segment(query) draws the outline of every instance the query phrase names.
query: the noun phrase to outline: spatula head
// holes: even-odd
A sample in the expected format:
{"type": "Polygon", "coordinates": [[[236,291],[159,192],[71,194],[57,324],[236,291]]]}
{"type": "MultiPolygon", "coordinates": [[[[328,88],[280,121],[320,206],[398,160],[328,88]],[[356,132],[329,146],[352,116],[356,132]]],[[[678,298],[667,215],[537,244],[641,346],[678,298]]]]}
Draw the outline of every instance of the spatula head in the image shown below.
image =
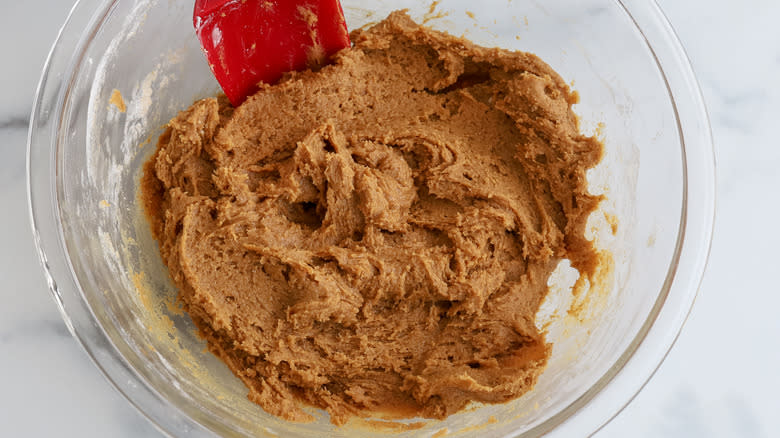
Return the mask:
{"type": "Polygon", "coordinates": [[[258,89],[259,82],[274,83],[286,72],[321,66],[335,53],[350,46],[347,27],[339,0],[196,0],[193,19],[197,35],[212,71],[232,104],[237,106],[258,89]]]}

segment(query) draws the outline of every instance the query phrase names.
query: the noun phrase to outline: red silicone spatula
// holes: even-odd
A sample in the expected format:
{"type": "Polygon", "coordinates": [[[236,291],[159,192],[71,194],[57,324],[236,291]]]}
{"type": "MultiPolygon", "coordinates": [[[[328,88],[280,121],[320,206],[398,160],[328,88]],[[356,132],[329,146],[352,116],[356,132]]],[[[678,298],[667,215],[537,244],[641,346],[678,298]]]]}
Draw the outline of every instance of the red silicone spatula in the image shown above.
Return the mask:
{"type": "Polygon", "coordinates": [[[193,19],[196,32],[213,73],[232,104],[237,106],[258,89],[258,83],[274,83],[286,72],[320,66],[325,63],[332,54],[350,45],[347,27],[339,0],[196,0],[193,19]]]}

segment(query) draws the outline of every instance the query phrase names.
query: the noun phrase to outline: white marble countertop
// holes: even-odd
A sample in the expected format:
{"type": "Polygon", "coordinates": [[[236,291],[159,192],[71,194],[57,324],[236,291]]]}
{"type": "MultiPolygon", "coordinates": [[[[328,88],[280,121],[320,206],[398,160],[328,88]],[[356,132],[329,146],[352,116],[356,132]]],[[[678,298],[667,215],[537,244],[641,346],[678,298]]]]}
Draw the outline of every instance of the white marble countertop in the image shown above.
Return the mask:
{"type": "MultiPolygon", "coordinates": [[[[780,2],[773,0],[730,1],[726,0],[661,0],[661,4],[677,30],[698,75],[710,111],[718,161],[719,206],[715,237],[709,266],[695,308],[679,340],[660,370],[632,404],[596,436],[601,437],[780,437],[780,300],[776,262],[780,236],[773,231],[780,213],[780,143],[775,135],[780,118],[780,32],[775,24],[780,16],[780,2]]],[[[36,258],[28,220],[24,162],[28,120],[35,88],[48,50],[70,7],[68,1],[29,0],[4,3],[0,21],[0,52],[5,60],[0,76],[3,92],[0,107],[0,199],[4,211],[0,216],[0,307],[0,437],[157,437],[161,435],[108,384],[68,332],[49,293],[36,258]]]]}

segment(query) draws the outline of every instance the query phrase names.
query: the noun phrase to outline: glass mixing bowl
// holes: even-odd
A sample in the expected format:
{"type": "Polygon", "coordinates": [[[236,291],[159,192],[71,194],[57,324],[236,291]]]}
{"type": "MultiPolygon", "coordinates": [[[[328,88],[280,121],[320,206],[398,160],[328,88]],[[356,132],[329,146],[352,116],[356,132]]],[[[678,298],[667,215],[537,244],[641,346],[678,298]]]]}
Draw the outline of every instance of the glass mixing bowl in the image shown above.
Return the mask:
{"type": "Polygon", "coordinates": [[[381,20],[393,9],[408,8],[415,19],[483,45],[532,51],[546,61],[579,91],[582,102],[575,107],[585,131],[602,137],[607,149],[603,164],[589,173],[591,190],[609,197],[591,219],[591,234],[599,246],[612,253],[614,263],[588,293],[571,294],[571,269],[564,263],[551,281],[552,291],[536,323],[546,325],[554,349],[547,368],[533,391],[508,404],[474,407],[442,421],[383,422],[369,427],[359,420],[340,429],[332,426],[324,414],[311,424],[292,424],[267,414],[246,399],[246,389],[219,360],[207,353],[190,320],[174,304],[175,293],[139,207],[137,185],[142,163],[149,157],[165,122],[196,99],[219,91],[196,42],[191,22],[192,0],[81,0],[74,7],[55,44],[43,73],[32,116],[28,155],[30,202],[35,239],[50,288],[70,329],[108,379],[162,431],[175,436],[406,436],[465,435],[478,430],[479,436],[582,436],[595,432],[625,406],[651,376],[675,341],[694,301],[709,250],[714,216],[714,162],[707,116],[691,67],[667,20],[654,2],[645,0],[545,0],[497,0],[481,2],[446,0],[432,5],[416,0],[343,0],[350,29],[381,20]],[[126,113],[109,103],[115,88],[125,97],[126,113]]]}

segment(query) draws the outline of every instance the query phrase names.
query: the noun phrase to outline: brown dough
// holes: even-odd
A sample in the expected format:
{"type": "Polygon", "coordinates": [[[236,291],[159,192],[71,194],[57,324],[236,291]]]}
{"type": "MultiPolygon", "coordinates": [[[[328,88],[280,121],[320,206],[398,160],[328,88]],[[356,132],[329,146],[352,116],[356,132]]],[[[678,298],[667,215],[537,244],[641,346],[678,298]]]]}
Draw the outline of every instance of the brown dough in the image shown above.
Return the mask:
{"type": "Polygon", "coordinates": [[[584,275],[595,272],[597,253],[584,236],[585,221],[601,199],[587,193],[586,171],[601,160],[602,144],[581,134],[571,107],[577,98],[555,71],[533,54],[485,48],[417,25],[402,11],[369,29],[352,32],[353,48],[338,53],[333,64],[317,72],[293,73],[276,85],[266,86],[235,110],[222,98],[203,99],[171,120],[144,172],[143,195],[153,231],[184,305],[212,349],[249,388],[249,398],[271,413],[292,420],[309,420],[302,403],[328,410],[335,424],[380,412],[441,419],[462,409],[471,401],[494,403],[514,399],[532,388],[550,356],[550,346],[533,323],[551,271],[565,257],[584,275]]]}

